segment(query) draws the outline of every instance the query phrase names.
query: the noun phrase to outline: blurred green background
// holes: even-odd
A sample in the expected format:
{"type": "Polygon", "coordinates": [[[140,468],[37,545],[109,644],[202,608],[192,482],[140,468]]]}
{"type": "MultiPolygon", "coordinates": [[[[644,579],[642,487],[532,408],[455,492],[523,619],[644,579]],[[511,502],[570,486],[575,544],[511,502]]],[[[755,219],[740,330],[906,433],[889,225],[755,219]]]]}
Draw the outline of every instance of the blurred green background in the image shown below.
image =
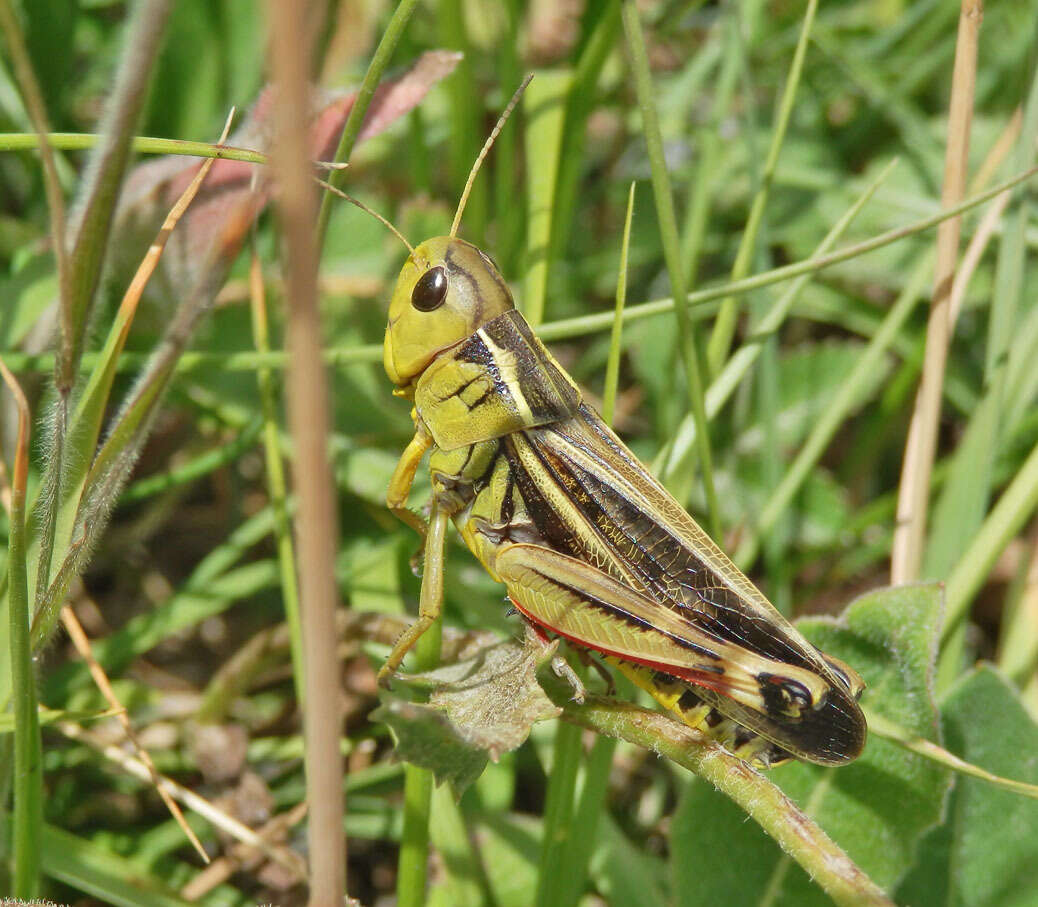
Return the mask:
{"type": "MultiPolygon", "coordinates": [[[[413,243],[446,232],[471,162],[522,75],[536,73],[523,102],[487,159],[467,208],[460,234],[490,252],[557,357],[596,403],[601,399],[629,184],[636,183],[615,428],[700,521],[708,522],[673,314],[639,305],[670,297],[643,130],[617,2],[479,2],[420,3],[393,56],[390,77],[430,49],[462,50],[465,59],[414,110],[356,149],[343,180],[347,190],[391,219],[413,243]]],[[[216,798],[244,820],[289,809],[302,799],[299,722],[285,638],[244,668],[235,660],[285,619],[260,434],[264,417],[254,361],[229,358],[254,350],[243,253],[190,348],[206,355],[181,363],[126,491],[71,600],[160,769],[216,798]],[[232,721],[248,762],[208,766],[196,722],[200,707],[218,727],[232,721]],[[243,675],[232,695],[220,685],[243,675]]],[[[830,2],[818,8],[773,174],[765,172],[780,100],[805,18],[802,2],[639,3],[678,222],[682,264],[691,291],[726,281],[743,247],[748,275],[812,258],[826,234],[894,158],[898,160],[836,247],[909,225],[938,211],[959,6],[939,0],[830,2]],[[760,222],[747,242],[743,230],[762,185],[768,191],[760,222]]],[[[930,229],[820,271],[800,286],[777,330],[755,333],[791,284],[782,282],[739,295],[734,347],[760,339],[757,356],[709,425],[725,546],[785,614],[837,615],[856,596],[886,584],[904,442],[922,366],[934,231],[930,229]]],[[[875,649],[900,645],[902,682],[877,687],[867,702],[995,771],[1038,782],[1037,558],[1030,497],[1022,496],[995,554],[982,547],[984,520],[1038,443],[1034,192],[1025,185],[1010,201],[963,295],[946,377],[923,580],[947,580],[965,564],[981,564],[969,630],[932,677],[940,603],[929,586],[903,606],[931,635],[907,642],[879,618],[875,649]],[[897,701],[915,696],[922,704],[910,716],[897,701]],[[998,666],[964,673],[979,658],[998,666]]],[[[417,539],[384,509],[386,482],[412,431],[407,404],[392,397],[377,351],[402,247],[377,221],[336,201],[321,264],[321,305],[334,399],[332,451],[341,526],[339,577],[343,603],[360,612],[415,613],[419,585],[410,566],[417,539]]],[[[602,778],[596,832],[587,842],[581,904],[824,903],[824,896],[739,811],[671,764],[624,744],[602,765],[582,764],[579,779],[602,778]]],[[[1038,884],[1025,873],[1038,832],[1034,802],[934,776],[916,763],[894,769],[881,756],[843,795],[904,806],[876,809],[874,827],[825,817],[829,775],[797,765],[775,773],[901,904],[1038,904],[1038,884]],[[918,803],[896,785],[917,785],[918,803]]],[[[70,902],[160,903],[146,886],[175,891],[198,876],[198,861],[150,787],[113,768],[92,746],[44,729],[49,897],[70,902]]],[[[531,742],[500,760],[456,804],[443,788],[434,793],[432,903],[566,903],[571,894],[538,890],[539,840],[556,723],[537,724],[531,742]]],[[[139,135],[214,142],[231,106],[248,111],[269,78],[262,8],[242,0],[178,0],[167,28],[139,135]]],[[[0,143],[0,352],[18,373],[43,426],[50,364],[28,358],[51,350],[56,282],[40,163],[33,151],[9,151],[0,143]]],[[[345,646],[350,892],[366,903],[392,903],[402,780],[385,726],[368,721],[384,646],[345,646]]],[[[121,55],[128,5],[104,0],[31,0],[19,12],[53,131],[94,133],[121,55]]],[[[969,172],[974,192],[1034,165],[1036,13],[1032,0],[1005,0],[987,8],[980,36],[969,172]],[[1013,143],[1013,114],[1022,107],[1025,138],[1013,143]]],[[[392,11],[386,2],[327,2],[312,74],[325,90],[357,87],[392,11]]],[[[449,549],[446,625],[517,633],[496,586],[453,536],[449,549]]],[[[286,869],[252,859],[202,896],[203,904],[301,903],[304,889],[286,869]]],[[[54,709],[93,710],[105,705],[62,635],[40,659],[40,701],[54,709]]],[[[130,354],[154,351],[184,292],[174,260],[147,293],[126,346],[130,354]]],[[[250,238],[267,278],[274,348],[282,346],[277,221],[266,213],[250,238]]],[[[130,271],[113,253],[93,323],[91,348],[100,347],[130,271]]],[[[0,133],[32,132],[7,58],[0,59],[0,133]]],[[[60,150],[56,163],[67,198],[76,196],[85,154],[60,150]]],[[[854,640],[831,645],[869,664],[867,619],[860,617],[854,640]]],[[[704,350],[719,302],[693,309],[704,350]]],[[[132,385],[139,360],[126,360],[110,408],[132,385]]],[[[984,206],[965,215],[962,249],[976,232],[984,206]]],[[[8,462],[15,428],[8,408],[1,428],[8,462]]],[[[34,433],[34,468],[43,466],[45,429],[34,433]]],[[[220,841],[205,822],[191,820],[209,847],[220,841]]],[[[412,502],[422,502],[429,483],[420,473],[412,502]]],[[[108,724],[84,725],[103,740],[108,724]]],[[[302,847],[302,825],[287,840],[302,847]]]]}

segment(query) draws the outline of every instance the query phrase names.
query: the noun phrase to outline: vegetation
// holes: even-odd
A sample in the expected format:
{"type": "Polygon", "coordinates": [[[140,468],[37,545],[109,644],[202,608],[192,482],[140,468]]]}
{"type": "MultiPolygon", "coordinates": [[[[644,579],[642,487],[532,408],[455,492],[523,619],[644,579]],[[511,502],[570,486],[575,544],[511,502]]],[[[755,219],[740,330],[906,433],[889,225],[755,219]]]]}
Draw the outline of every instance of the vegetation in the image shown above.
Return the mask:
{"type": "MultiPolygon", "coordinates": [[[[304,47],[306,15],[286,1],[277,28],[236,0],[0,1],[0,358],[3,362],[0,476],[0,892],[83,904],[293,904],[334,887],[342,850],[332,834],[307,835],[309,815],[344,826],[348,893],[363,903],[498,904],[1038,904],[1038,407],[1038,318],[1033,181],[1038,123],[1038,36],[1030,0],[980,2],[660,2],[316,4],[310,71],[322,87],[310,135],[278,128],[291,119],[290,52],[304,47]],[[413,426],[380,367],[386,305],[404,248],[377,220],[329,192],[309,199],[289,151],[350,163],[317,174],[391,220],[412,243],[447,232],[465,179],[499,112],[527,72],[535,77],[476,180],[460,233],[495,257],[530,322],[639,455],[805,634],[864,675],[871,740],[859,761],[838,770],[790,763],[762,777],[619,682],[615,698],[573,658],[592,695],[581,705],[526,647],[497,586],[451,535],[442,638],[429,634],[391,693],[377,691],[374,674],[417,605],[416,536],[384,508],[386,485],[413,426]],[[308,248],[320,256],[316,290],[330,398],[331,525],[313,508],[320,468],[285,476],[321,443],[323,410],[306,415],[306,313],[308,248]],[[312,606],[332,570],[340,601],[334,634],[314,634],[312,606]],[[342,711],[341,780],[312,733],[342,711]],[[339,675],[324,683],[315,668],[336,645],[339,675]],[[234,105],[238,113],[225,149],[214,145],[234,105]]],[[[412,506],[429,491],[420,472],[412,506]]]]}

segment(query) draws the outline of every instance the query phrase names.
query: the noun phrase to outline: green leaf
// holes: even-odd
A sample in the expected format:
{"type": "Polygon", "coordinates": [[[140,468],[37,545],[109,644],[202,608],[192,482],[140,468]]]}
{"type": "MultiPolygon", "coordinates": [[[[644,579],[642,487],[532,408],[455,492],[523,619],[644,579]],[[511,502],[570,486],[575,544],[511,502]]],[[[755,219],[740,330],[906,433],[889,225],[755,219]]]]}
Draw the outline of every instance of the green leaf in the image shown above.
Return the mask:
{"type": "Polygon", "coordinates": [[[371,720],[385,723],[391,731],[398,756],[404,760],[433,772],[437,783],[450,781],[459,795],[481,774],[487,762],[487,756],[464,741],[442,711],[429,705],[412,703],[383,696],[383,704],[371,713],[371,720]]]}
{"type": "MultiPolygon", "coordinates": [[[[961,907],[1021,907],[1038,904],[1038,802],[997,788],[979,780],[960,776],[951,800],[947,822],[927,838],[916,866],[899,891],[898,903],[939,903],[961,907]]],[[[1031,783],[1038,783],[1038,726],[1010,684],[990,666],[983,666],[963,677],[950,691],[940,707],[949,750],[989,771],[1031,783]]]]}
{"type": "Polygon", "coordinates": [[[394,702],[387,700],[374,717],[386,722],[399,740],[398,751],[401,758],[432,770],[439,781],[451,777],[459,793],[481,772],[488,758],[497,761],[501,754],[515,749],[526,740],[534,723],[556,717],[562,712],[545,694],[536,679],[536,670],[555,650],[554,645],[539,653],[511,639],[481,646],[462,660],[426,673],[400,676],[399,680],[417,689],[432,689],[429,705],[389,710],[385,719],[381,715],[394,702]],[[461,785],[455,777],[454,761],[459,758],[453,751],[454,747],[468,748],[470,755],[461,759],[465,767],[460,773],[461,785]],[[427,730],[411,727],[415,723],[429,722],[427,730]],[[468,777],[469,766],[478,766],[473,778],[468,777]]]}
{"type": "MultiPolygon", "coordinates": [[[[939,821],[950,780],[950,772],[888,741],[871,736],[863,755],[854,764],[836,769],[796,763],[777,768],[769,776],[840,844],[852,859],[879,884],[890,889],[908,871],[921,838],[939,821]]],[[[941,617],[941,590],[937,585],[878,590],[851,603],[840,623],[815,617],[798,624],[815,645],[855,667],[868,683],[864,704],[930,740],[937,737],[937,713],[932,694],[933,668],[941,617]]],[[[825,895],[730,801],[700,783],[692,783],[680,803],[672,825],[672,870],[677,902],[682,904],[759,903],[801,905],[829,903],[825,895]],[[724,840],[727,859],[705,861],[700,856],[724,840]]]]}
{"type": "Polygon", "coordinates": [[[541,823],[539,819],[527,815],[508,813],[488,813],[479,817],[477,833],[484,864],[492,868],[487,877],[497,907],[528,907],[533,901],[536,890],[540,849],[541,823]]]}
{"type": "Polygon", "coordinates": [[[527,739],[533,723],[558,717],[561,711],[545,694],[536,680],[536,669],[546,658],[513,640],[497,643],[456,664],[430,672],[427,676],[444,682],[431,695],[430,704],[444,711],[466,741],[485,750],[495,762],[501,754],[518,747],[527,739]]]}
{"type": "MultiPolygon", "coordinates": [[[[622,904],[628,907],[658,907],[669,902],[665,895],[663,884],[665,873],[662,860],[629,840],[608,813],[602,817],[597,844],[589,866],[590,877],[608,904],[622,904]]],[[[736,904],[741,902],[723,897],[716,904],[736,904]]],[[[683,903],[680,898],[675,898],[673,903],[683,903]]],[[[716,850],[716,841],[712,844],[716,850]]]]}

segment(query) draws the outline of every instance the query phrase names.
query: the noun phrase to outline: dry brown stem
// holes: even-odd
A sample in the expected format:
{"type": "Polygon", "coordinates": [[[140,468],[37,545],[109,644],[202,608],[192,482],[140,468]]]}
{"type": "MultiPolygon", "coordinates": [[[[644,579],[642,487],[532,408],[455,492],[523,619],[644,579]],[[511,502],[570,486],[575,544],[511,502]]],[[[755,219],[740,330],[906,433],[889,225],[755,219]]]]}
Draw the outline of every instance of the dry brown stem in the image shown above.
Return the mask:
{"type": "Polygon", "coordinates": [[[275,139],[272,160],[279,189],[278,208],[286,252],[287,342],[290,358],[286,382],[288,419],[294,446],[293,480],[299,504],[295,521],[299,566],[306,708],[303,715],[309,825],[310,907],[339,907],[345,888],[346,853],[343,820],[340,683],[336,653],[335,612],[338,600],[333,567],[338,538],[335,491],[327,455],[329,424],[329,393],[321,353],[321,331],[317,302],[317,249],[314,233],[317,209],[307,144],[311,35],[309,5],[301,0],[270,0],[268,6],[273,74],[276,82],[275,139]]]}
{"type": "Polygon", "coordinates": [[[77,651],[84,660],[97,687],[107,702],[116,712],[116,717],[142,763],[149,771],[152,783],[164,803],[195,849],[206,863],[211,861],[200,841],[187,823],[179,807],[169,792],[161,782],[161,778],[149,753],[141,744],[131,725],[126,709],[118,698],[103,668],[94,656],[89,639],[71,606],[65,606],[61,613],[61,619],[77,651]]]}
{"type": "MultiPolygon", "coordinates": [[[[935,453],[946,361],[952,332],[951,306],[952,290],[958,254],[961,218],[955,217],[941,223],[937,231],[934,288],[928,324],[924,363],[903,460],[892,555],[892,583],[897,585],[918,580],[925,539],[930,480],[935,453]]],[[[975,82],[979,31],[983,15],[983,0],[962,0],[950,103],[942,207],[952,207],[964,197],[975,82]]]]}

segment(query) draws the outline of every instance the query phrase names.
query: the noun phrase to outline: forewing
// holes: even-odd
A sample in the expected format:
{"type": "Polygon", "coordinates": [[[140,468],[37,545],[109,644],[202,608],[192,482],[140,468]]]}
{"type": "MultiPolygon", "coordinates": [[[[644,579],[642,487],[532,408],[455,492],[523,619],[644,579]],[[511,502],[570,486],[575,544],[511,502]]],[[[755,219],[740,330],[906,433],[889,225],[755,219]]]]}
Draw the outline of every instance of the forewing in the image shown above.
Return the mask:
{"type": "Polygon", "coordinates": [[[585,645],[686,679],[703,689],[712,705],[735,720],[807,759],[837,763],[854,757],[864,744],[865,722],[852,694],[861,692],[858,678],[837,672],[765,598],[592,411],[583,405],[576,417],[514,435],[508,442],[508,454],[526,505],[549,548],[572,557],[578,568],[541,557],[523,567],[541,574],[523,583],[532,613],[557,632],[569,635],[551,621],[571,620],[572,639],[585,645]],[[799,692],[806,692],[814,708],[798,709],[799,692]],[[573,570],[589,569],[599,577],[590,587],[588,574],[572,575],[573,570]],[[714,654],[725,672],[719,675],[708,654],[714,654]],[[612,648],[622,639],[624,651],[612,648]]]}
{"type": "Polygon", "coordinates": [[[642,664],[717,692],[760,712],[773,710],[772,700],[782,695],[776,681],[803,686],[813,699],[820,700],[829,689],[824,680],[811,672],[775,662],[703,633],[677,614],[586,563],[542,546],[516,543],[505,547],[497,554],[496,569],[517,607],[535,623],[593,650],[642,664]]]}

